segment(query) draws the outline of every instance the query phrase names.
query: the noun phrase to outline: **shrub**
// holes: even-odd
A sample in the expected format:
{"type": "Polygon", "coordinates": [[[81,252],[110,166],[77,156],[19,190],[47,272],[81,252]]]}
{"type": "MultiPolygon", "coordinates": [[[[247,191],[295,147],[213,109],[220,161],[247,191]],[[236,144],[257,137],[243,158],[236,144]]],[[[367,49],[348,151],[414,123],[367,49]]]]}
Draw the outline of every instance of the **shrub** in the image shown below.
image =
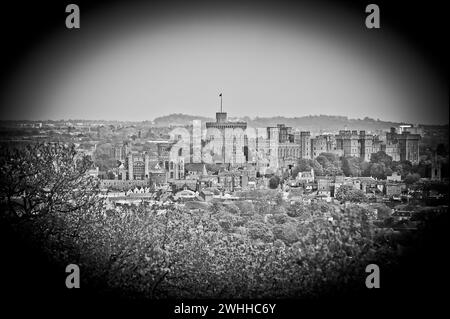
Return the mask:
{"type": "Polygon", "coordinates": [[[273,239],[273,235],[271,229],[264,223],[254,221],[247,224],[249,236],[253,239],[260,239],[266,242],[272,241],[273,239]]]}
{"type": "Polygon", "coordinates": [[[288,215],[284,213],[278,213],[280,214],[276,214],[270,219],[272,220],[277,224],[283,224],[287,222],[288,220],[288,215]]]}

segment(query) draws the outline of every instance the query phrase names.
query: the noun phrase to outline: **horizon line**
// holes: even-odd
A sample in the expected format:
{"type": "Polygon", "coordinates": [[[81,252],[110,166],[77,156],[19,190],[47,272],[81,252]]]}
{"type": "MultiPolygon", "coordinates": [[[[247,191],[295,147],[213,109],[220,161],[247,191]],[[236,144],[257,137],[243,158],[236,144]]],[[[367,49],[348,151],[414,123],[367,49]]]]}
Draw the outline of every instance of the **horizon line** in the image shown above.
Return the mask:
{"type": "MultiPolygon", "coordinates": [[[[281,118],[293,120],[311,117],[331,117],[342,118],[351,121],[360,121],[371,120],[376,122],[380,122],[402,124],[423,125],[444,126],[448,126],[450,122],[444,123],[429,123],[411,122],[381,119],[377,118],[377,119],[367,116],[363,118],[352,118],[348,116],[342,115],[311,114],[307,115],[290,117],[281,115],[267,116],[259,117],[261,116],[250,116],[246,115],[242,116],[230,116],[230,118],[243,118],[248,117],[252,121],[269,119],[274,118],[281,118]]],[[[199,115],[194,115],[183,113],[170,113],[170,114],[158,116],[152,119],[141,120],[123,119],[91,119],[81,118],[53,119],[49,118],[45,119],[0,119],[0,122],[43,122],[52,121],[56,122],[65,121],[93,121],[116,122],[131,122],[136,123],[153,122],[158,119],[174,115],[179,115],[193,117],[205,118],[214,120],[214,117],[203,116],[199,115]]]]}

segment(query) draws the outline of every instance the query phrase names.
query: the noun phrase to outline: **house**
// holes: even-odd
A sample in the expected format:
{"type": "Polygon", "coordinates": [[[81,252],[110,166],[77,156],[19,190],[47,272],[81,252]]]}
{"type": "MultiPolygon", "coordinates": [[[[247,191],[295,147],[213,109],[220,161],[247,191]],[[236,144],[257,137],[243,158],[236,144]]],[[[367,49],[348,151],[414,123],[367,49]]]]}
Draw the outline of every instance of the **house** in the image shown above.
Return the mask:
{"type": "Polygon", "coordinates": [[[378,181],[372,177],[358,177],[357,179],[359,182],[359,188],[357,188],[361,190],[365,193],[375,193],[377,189],[377,185],[378,181]]]}
{"type": "Polygon", "coordinates": [[[335,176],[335,180],[334,184],[335,192],[340,186],[344,185],[345,181],[345,176],[335,176]]]}
{"type": "Polygon", "coordinates": [[[203,176],[208,175],[208,172],[206,168],[206,165],[202,163],[187,163],[189,164],[185,164],[186,175],[186,179],[197,179],[201,177],[203,174],[203,176]]]}
{"type": "Polygon", "coordinates": [[[334,185],[333,180],[331,177],[323,176],[321,177],[317,177],[317,194],[320,195],[325,195],[329,197],[331,196],[333,191],[334,191],[334,185]]]}
{"type": "Polygon", "coordinates": [[[175,194],[174,199],[177,200],[181,199],[182,200],[189,200],[196,199],[198,194],[198,193],[192,191],[188,189],[183,189],[175,194]]]}
{"type": "Polygon", "coordinates": [[[414,212],[410,210],[395,210],[391,215],[394,219],[396,221],[408,220],[413,216],[414,212]]]}
{"type": "Polygon", "coordinates": [[[315,178],[316,180],[317,186],[317,190],[323,190],[332,186],[334,186],[334,177],[328,176],[319,176],[315,178]]]}
{"type": "Polygon", "coordinates": [[[397,172],[393,172],[391,176],[387,176],[386,179],[389,182],[401,182],[401,174],[400,176],[397,172]]]}
{"type": "Polygon", "coordinates": [[[95,177],[95,178],[99,176],[99,167],[97,167],[93,169],[89,169],[87,172],[87,175],[91,177],[95,177]]]}
{"type": "Polygon", "coordinates": [[[166,171],[162,165],[159,162],[155,161],[149,164],[150,169],[149,170],[149,177],[153,185],[161,185],[166,183],[167,181],[167,176],[166,171]]]}
{"type": "Polygon", "coordinates": [[[312,183],[315,181],[314,170],[313,171],[312,167],[310,171],[307,171],[299,172],[296,178],[296,180],[300,183],[312,183]]]}
{"type": "Polygon", "coordinates": [[[394,183],[390,182],[389,184],[388,181],[385,185],[385,189],[387,197],[388,196],[400,196],[403,190],[406,189],[406,185],[403,183],[394,183]]]}
{"type": "Polygon", "coordinates": [[[213,199],[214,193],[212,191],[206,190],[202,190],[200,193],[201,198],[205,201],[211,201],[213,199]]]}

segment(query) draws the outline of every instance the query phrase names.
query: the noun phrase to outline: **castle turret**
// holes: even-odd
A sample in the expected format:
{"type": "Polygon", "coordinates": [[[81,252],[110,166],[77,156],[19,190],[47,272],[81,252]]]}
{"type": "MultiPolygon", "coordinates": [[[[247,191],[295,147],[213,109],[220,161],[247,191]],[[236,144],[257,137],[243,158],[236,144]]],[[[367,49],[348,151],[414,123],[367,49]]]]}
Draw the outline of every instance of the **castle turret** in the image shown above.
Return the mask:
{"type": "Polygon", "coordinates": [[[227,121],[227,113],[225,112],[216,112],[216,122],[219,123],[226,123],[227,121]]]}

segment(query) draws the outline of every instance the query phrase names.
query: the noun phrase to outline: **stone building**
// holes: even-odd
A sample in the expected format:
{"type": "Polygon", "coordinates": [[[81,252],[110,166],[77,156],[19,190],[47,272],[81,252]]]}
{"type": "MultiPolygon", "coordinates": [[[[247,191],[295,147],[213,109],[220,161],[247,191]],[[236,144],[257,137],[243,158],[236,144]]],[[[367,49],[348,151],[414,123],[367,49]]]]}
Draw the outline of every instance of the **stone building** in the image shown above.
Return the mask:
{"type": "Polygon", "coordinates": [[[286,143],[290,142],[290,143],[294,142],[294,138],[292,132],[292,127],[288,127],[283,124],[277,124],[277,126],[275,127],[267,127],[267,136],[269,140],[272,137],[271,132],[275,131],[272,129],[276,128],[278,132],[278,143],[283,144],[281,143],[286,143]]]}
{"type": "Polygon", "coordinates": [[[247,122],[234,122],[228,121],[226,112],[216,112],[216,122],[206,122],[206,127],[207,131],[206,142],[216,142],[214,152],[216,156],[211,160],[215,163],[223,163],[240,164],[245,163],[246,160],[244,152],[244,145],[245,141],[244,134],[247,127],[247,122]],[[235,134],[239,132],[242,134],[235,134]]]}
{"type": "Polygon", "coordinates": [[[341,130],[338,135],[335,136],[336,140],[336,148],[343,150],[343,155],[351,157],[357,157],[361,158],[366,161],[370,161],[371,154],[374,153],[373,144],[374,137],[370,134],[366,134],[363,130],[359,132],[355,130],[341,130]]]}
{"type": "Polygon", "coordinates": [[[442,177],[441,170],[442,165],[440,161],[439,161],[436,153],[435,152],[434,157],[431,166],[431,180],[436,180],[440,181],[442,177]]]}
{"type": "Polygon", "coordinates": [[[300,145],[300,158],[307,159],[311,159],[311,133],[308,131],[301,131],[299,132],[294,132],[294,143],[300,145]]]}
{"type": "Polygon", "coordinates": [[[359,138],[357,131],[355,130],[352,131],[348,130],[341,130],[337,136],[336,134],[336,144],[338,149],[342,149],[345,157],[346,156],[355,157],[360,157],[359,138]]]}
{"type": "Polygon", "coordinates": [[[398,149],[399,157],[400,161],[409,161],[414,164],[418,163],[420,158],[419,149],[419,142],[421,138],[420,134],[413,134],[408,131],[403,131],[401,134],[397,133],[395,128],[391,128],[390,132],[386,133],[386,145],[391,144],[398,144],[398,149]]]}
{"type": "Polygon", "coordinates": [[[392,141],[393,140],[386,142],[387,143],[381,145],[381,150],[385,152],[388,156],[392,157],[392,160],[395,161],[400,161],[400,156],[399,143],[396,141],[392,141]]]}
{"type": "Polygon", "coordinates": [[[125,143],[112,145],[111,150],[110,156],[116,160],[123,162],[125,161],[128,154],[131,150],[131,145],[127,142],[123,142],[125,143]]]}
{"type": "Polygon", "coordinates": [[[286,143],[282,143],[278,144],[278,156],[279,166],[282,167],[286,167],[291,168],[296,165],[300,157],[301,150],[300,145],[294,143],[284,142],[286,143]]]}
{"type": "Polygon", "coordinates": [[[370,161],[371,155],[373,152],[373,143],[372,145],[373,139],[373,135],[368,134],[363,130],[361,130],[359,136],[359,141],[360,153],[359,157],[365,161],[368,162],[370,161]]]}
{"type": "Polygon", "coordinates": [[[311,150],[312,158],[316,158],[318,156],[322,153],[326,153],[327,151],[327,140],[326,136],[319,135],[321,136],[317,136],[311,139],[311,150]]]}
{"type": "Polygon", "coordinates": [[[149,178],[149,155],[146,153],[136,153],[130,152],[127,156],[126,161],[126,165],[128,172],[127,171],[128,180],[143,180],[149,178]]]}

